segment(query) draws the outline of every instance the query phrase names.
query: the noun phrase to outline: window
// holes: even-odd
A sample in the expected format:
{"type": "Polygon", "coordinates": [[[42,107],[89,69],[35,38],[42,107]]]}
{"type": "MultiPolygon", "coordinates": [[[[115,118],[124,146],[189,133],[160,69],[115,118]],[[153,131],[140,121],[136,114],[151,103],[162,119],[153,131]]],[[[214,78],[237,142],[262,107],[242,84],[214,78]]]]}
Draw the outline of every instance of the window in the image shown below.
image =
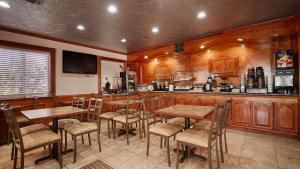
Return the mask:
{"type": "Polygon", "coordinates": [[[50,56],[50,52],[29,50],[14,48],[0,46],[0,98],[15,97],[19,98],[21,97],[48,96],[51,92],[51,75],[50,56]]]}

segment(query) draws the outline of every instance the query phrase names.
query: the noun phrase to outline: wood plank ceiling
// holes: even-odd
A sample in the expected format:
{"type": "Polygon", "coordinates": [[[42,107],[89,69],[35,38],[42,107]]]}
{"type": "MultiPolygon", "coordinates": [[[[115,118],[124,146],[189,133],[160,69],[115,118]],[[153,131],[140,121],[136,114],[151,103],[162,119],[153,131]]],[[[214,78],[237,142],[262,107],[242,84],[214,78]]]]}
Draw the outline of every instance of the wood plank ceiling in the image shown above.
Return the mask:
{"type": "Polygon", "coordinates": [[[300,14],[300,0],[40,0],[42,3],[29,3],[30,0],[6,0],[11,5],[11,9],[6,9],[0,8],[0,25],[6,27],[13,28],[62,39],[86,44],[126,53],[131,53],[171,43],[217,33],[226,30],[288,16],[300,14]],[[112,14],[107,12],[107,8],[110,4],[114,4],[117,8],[119,12],[112,14]],[[204,19],[197,19],[197,13],[200,11],[205,11],[207,15],[204,19]],[[158,34],[153,34],[150,29],[156,25],[160,30],[158,34]],[[81,24],[85,26],[85,31],[80,31],[76,30],[77,24],[81,24]],[[119,42],[122,38],[126,38],[128,42],[124,43],[119,42]]]}

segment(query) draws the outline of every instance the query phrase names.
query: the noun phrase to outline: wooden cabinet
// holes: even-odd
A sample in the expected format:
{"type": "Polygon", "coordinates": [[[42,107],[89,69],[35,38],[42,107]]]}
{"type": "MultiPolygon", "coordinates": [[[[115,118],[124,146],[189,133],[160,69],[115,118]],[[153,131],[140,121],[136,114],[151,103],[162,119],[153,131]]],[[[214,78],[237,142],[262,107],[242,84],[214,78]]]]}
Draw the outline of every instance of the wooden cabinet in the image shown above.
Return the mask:
{"type": "Polygon", "coordinates": [[[252,117],[253,117],[252,121],[252,125],[254,128],[263,129],[267,129],[272,130],[273,128],[273,123],[274,117],[273,119],[274,113],[273,102],[263,101],[254,101],[256,102],[252,102],[251,107],[252,117]]]}
{"type": "Polygon", "coordinates": [[[275,103],[275,130],[281,131],[284,132],[297,133],[298,129],[298,106],[297,104],[289,103],[275,103]]]}
{"type": "Polygon", "coordinates": [[[155,72],[155,79],[170,79],[171,72],[170,71],[170,67],[167,65],[160,65],[156,67],[155,72]]]}
{"type": "Polygon", "coordinates": [[[239,67],[238,60],[237,58],[230,58],[228,59],[223,59],[215,60],[211,60],[209,64],[209,72],[213,74],[216,74],[222,76],[238,76],[239,67]]]}
{"type": "Polygon", "coordinates": [[[232,104],[232,119],[233,125],[242,126],[251,126],[251,105],[250,101],[242,101],[238,100],[240,101],[233,101],[232,104]]]}

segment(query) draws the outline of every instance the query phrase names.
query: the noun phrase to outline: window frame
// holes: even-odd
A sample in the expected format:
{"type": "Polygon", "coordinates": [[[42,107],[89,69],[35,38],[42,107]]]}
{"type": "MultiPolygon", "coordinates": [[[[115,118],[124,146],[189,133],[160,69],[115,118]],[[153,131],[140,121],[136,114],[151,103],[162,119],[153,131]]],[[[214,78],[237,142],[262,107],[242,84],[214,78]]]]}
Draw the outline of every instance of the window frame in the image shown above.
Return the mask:
{"type": "MultiPolygon", "coordinates": [[[[56,95],[56,78],[55,76],[56,70],[55,50],[54,48],[50,48],[46,47],[33,45],[21,43],[8,41],[2,40],[0,40],[0,46],[10,47],[13,48],[29,50],[38,51],[49,52],[50,70],[50,89],[48,97],[52,97],[56,95]]],[[[12,99],[33,98],[32,96],[30,97],[13,97],[7,96],[6,99],[12,99]]]]}

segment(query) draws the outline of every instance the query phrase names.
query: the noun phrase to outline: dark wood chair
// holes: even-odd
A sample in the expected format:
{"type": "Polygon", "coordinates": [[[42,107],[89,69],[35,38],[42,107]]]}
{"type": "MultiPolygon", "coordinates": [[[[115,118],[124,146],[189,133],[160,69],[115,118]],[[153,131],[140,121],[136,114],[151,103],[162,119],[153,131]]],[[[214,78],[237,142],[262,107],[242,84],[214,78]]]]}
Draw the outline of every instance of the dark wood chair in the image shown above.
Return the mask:
{"type": "Polygon", "coordinates": [[[47,146],[51,147],[52,144],[57,144],[58,156],[58,157],[60,168],[62,168],[61,147],[60,139],[61,139],[59,135],[49,130],[43,130],[31,133],[23,136],[20,129],[18,122],[17,122],[15,114],[11,108],[10,109],[8,105],[7,106],[3,106],[1,109],[4,115],[10,133],[11,133],[13,140],[14,157],[14,161],[13,168],[15,169],[16,167],[18,156],[18,152],[20,152],[21,156],[20,154],[21,159],[20,168],[23,169],[24,167],[24,155],[25,153],[36,149],[42,147],[47,146]]]}

